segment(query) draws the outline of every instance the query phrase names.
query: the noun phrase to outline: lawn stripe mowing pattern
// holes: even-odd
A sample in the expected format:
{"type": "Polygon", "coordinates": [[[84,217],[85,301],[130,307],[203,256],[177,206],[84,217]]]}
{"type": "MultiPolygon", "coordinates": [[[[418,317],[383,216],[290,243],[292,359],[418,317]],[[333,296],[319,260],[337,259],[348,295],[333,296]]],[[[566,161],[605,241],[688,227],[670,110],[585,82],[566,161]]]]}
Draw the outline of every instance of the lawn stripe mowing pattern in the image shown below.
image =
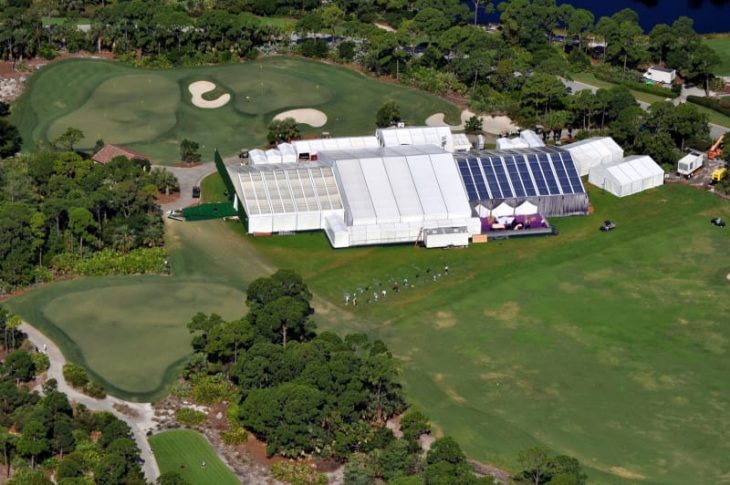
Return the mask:
{"type": "Polygon", "coordinates": [[[314,291],[342,307],[342,293],[405,275],[418,285],[375,305],[359,304],[355,317],[332,319],[319,315],[320,327],[338,332],[365,331],[383,339],[401,361],[408,399],[425,410],[441,431],[455,436],[471,457],[515,470],[518,450],[540,444],[577,457],[599,483],[618,483],[644,478],[647,483],[717,483],[727,471],[730,445],[723,436],[730,427],[730,396],[727,391],[730,343],[730,281],[729,233],[708,223],[712,216],[730,217],[730,205],[716,196],[681,186],[667,186],[621,200],[592,187],[589,192],[596,211],[592,216],[551,220],[560,230],[559,237],[492,242],[456,251],[426,251],[407,246],[331,250],[322,234],[305,234],[290,238],[253,239],[255,247],[279,266],[299,270],[314,291]],[[451,274],[439,282],[424,281],[424,268],[438,270],[448,263],[451,274]],[[612,233],[599,233],[598,226],[607,217],[619,225],[612,233]]]}
{"type": "Polygon", "coordinates": [[[379,81],[346,68],[297,58],[276,57],[237,64],[161,70],[137,69],[123,64],[100,60],[72,59],[50,64],[31,77],[25,91],[13,107],[11,119],[21,132],[28,150],[54,138],[69,126],[81,129],[87,135],[77,148],[91,149],[99,137],[108,143],[122,143],[141,151],[160,163],[171,163],[179,160],[179,141],[186,137],[198,141],[205,155],[218,148],[224,156],[236,153],[240,149],[266,144],[266,127],[275,114],[289,109],[311,107],[322,110],[328,117],[328,123],[319,129],[300,124],[303,135],[329,131],[333,136],[361,135],[373,132],[376,112],[385,101],[394,100],[400,104],[403,116],[410,124],[420,124],[433,113],[444,112],[450,122],[458,122],[459,110],[455,105],[431,95],[411,88],[379,81]],[[220,91],[232,94],[232,101],[220,109],[201,109],[192,105],[188,88],[190,83],[202,80],[214,82],[220,91]]]}
{"type": "Polygon", "coordinates": [[[151,437],[149,441],[158,464],[161,473],[176,472],[188,483],[192,485],[235,485],[240,483],[234,474],[218,457],[204,436],[193,430],[172,430],[159,433],[151,437]],[[201,466],[204,461],[206,466],[201,466]]]}

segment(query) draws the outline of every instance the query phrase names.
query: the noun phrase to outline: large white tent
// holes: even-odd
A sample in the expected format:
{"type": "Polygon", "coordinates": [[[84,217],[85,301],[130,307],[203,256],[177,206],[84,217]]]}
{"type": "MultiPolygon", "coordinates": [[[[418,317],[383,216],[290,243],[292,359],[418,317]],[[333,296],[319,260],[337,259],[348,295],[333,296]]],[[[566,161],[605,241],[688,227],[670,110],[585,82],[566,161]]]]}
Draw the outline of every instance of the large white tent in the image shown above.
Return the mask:
{"type": "Polygon", "coordinates": [[[593,137],[566,145],[563,148],[569,152],[574,160],[580,176],[588,175],[592,167],[600,165],[613,163],[624,159],[624,151],[611,137],[593,137]]]}
{"type": "Polygon", "coordinates": [[[376,148],[380,146],[378,139],[374,136],[362,136],[358,137],[347,137],[292,141],[292,143],[299,159],[308,159],[313,155],[328,150],[342,150],[366,148],[376,148]]]}
{"type": "Polygon", "coordinates": [[[644,155],[630,156],[619,161],[594,167],[590,170],[589,179],[590,183],[607,191],[619,197],[627,196],[662,185],[664,180],[664,171],[650,156],[644,155]]]}
{"type": "Polygon", "coordinates": [[[402,128],[393,127],[389,128],[381,128],[375,131],[381,147],[392,147],[404,145],[434,145],[448,152],[454,152],[455,148],[454,139],[450,127],[406,127],[402,128]]]}
{"type": "Polygon", "coordinates": [[[316,163],[306,162],[299,164],[273,164],[241,166],[227,165],[228,175],[232,182],[236,193],[234,205],[237,209],[241,202],[248,219],[248,233],[265,233],[316,230],[325,228],[325,220],[331,216],[342,218],[344,211],[338,187],[331,167],[316,163]]]}
{"type": "Polygon", "coordinates": [[[401,146],[388,148],[323,152],[320,157],[321,161],[332,166],[342,193],[345,212],[343,225],[332,220],[327,232],[332,243],[346,241],[348,246],[409,242],[420,240],[424,229],[444,227],[466,227],[472,235],[481,232],[481,224],[478,218],[472,217],[472,212],[455,164],[452,155],[434,146],[401,146]],[[337,227],[347,231],[347,235],[337,233],[337,227]]]}

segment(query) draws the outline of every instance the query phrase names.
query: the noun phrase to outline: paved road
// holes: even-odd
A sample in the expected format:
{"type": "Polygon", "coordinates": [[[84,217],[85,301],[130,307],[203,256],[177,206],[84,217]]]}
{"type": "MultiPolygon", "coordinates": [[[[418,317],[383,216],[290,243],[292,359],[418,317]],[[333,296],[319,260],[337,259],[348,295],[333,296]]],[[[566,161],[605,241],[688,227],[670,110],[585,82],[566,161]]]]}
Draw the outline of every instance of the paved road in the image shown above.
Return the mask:
{"type": "Polygon", "coordinates": [[[67,384],[63,377],[62,370],[66,360],[62,353],[55,343],[38,330],[25,322],[20,326],[20,330],[26,333],[30,341],[39,349],[45,349],[50,361],[50,367],[47,374],[49,378],[57,379],[59,390],[67,395],[70,401],[83,404],[88,408],[95,411],[105,411],[110,412],[126,422],[132,430],[136,443],[140,450],[140,455],[144,462],[142,468],[147,480],[154,483],[160,475],[159,469],[147,439],[146,433],[156,425],[153,409],[151,403],[135,403],[122,400],[109,395],[104,399],[95,399],[83,394],[67,384]],[[133,417],[121,413],[114,408],[114,404],[125,406],[133,410],[137,415],[133,417]]]}
{"type": "Polygon", "coordinates": [[[185,208],[198,203],[198,199],[192,199],[192,190],[193,186],[200,185],[201,181],[207,176],[216,171],[215,163],[211,162],[207,162],[191,168],[183,167],[157,166],[153,166],[159,168],[163,168],[173,173],[178,179],[180,186],[180,196],[176,201],[166,204],[162,204],[161,207],[166,213],[169,210],[185,208]]]}
{"type": "MultiPolygon", "coordinates": [[[[599,89],[598,87],[577,81],[571,81],[560,78],[564,85],[571,88],[573,93],[588,89],[595,93],[599,89]]],[[[712,123],[710,123],[710,133],[713,140],[719,138],[722,134],[730,132],[730,128],[712,123]]],[[[692,88],[688,90],[685,89],[680,96],[673,101],[676,104],[686,102],[686,97],[689,95],[704,95],[704,91],[696,88],[692,88]]],[[[644,102],[636,100],[642,108],[646,110],[651,104],[644,102]]]]}

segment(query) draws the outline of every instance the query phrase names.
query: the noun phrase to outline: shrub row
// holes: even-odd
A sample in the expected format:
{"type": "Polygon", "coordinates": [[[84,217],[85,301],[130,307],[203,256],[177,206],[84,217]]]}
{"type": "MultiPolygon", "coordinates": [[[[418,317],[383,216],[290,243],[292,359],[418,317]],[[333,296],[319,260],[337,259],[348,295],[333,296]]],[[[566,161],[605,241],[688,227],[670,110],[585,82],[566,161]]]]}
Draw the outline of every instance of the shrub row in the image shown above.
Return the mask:
{"type": "Polygon", "coordinates": [[[595,71],[594,74],[599,80],[621,85],[630,89],[666,98],[676,98],[679,94],[679,93],[671,89],[645,83],[623,79],[618,79],[609,73],[602,71],[595,71]]]}
{"type": "Polygon", "coordinates": [[[73,387],[79,389],[84,393],[91,397],[98,399],[103,399],[107,396],[104,387],[100,384],[90,380],[85,369],[78,365],[71,363],[66,363],[63,368],[62,371],[64,379],[73,387]]]}
{"type": "Polygon", "coordinates": [[[271,468],[272,475],[277,479],[292,485],[327,485],[327,479],[324,475],[318,472],[305,463],[299,462],[279,462],[273,464],[271,468]]]}
{"type": "Polygon", "coordinates": [[[123,253],[111,249],[107,249],[94,253],[87,257],[82,258],[77,255],[69,253],[63,253],[54,257],[52,265],[55,270],[63,274],[77,274],[87,276],[96,276],[153,273],[162,273],[165,268],[166,251],[162,248],[138,248],[127,253],[123,253]]]}
{"type": "Polygon", "coordinates": [[[696,96],[692,95],[686,97],[688,101],[708,108],[718,112],[727,116],[730,116],[730,101],[726,101],[725,99],[720,99],[696,96]]]}
{"type": "Polygon", "coordinates": [[[197,410],[192,408],[180,408],[175,412],[175,416],[176,420],[182,424],[190,426],[194,426],[202,424],[207,418],[206,413],[197,410]]]}

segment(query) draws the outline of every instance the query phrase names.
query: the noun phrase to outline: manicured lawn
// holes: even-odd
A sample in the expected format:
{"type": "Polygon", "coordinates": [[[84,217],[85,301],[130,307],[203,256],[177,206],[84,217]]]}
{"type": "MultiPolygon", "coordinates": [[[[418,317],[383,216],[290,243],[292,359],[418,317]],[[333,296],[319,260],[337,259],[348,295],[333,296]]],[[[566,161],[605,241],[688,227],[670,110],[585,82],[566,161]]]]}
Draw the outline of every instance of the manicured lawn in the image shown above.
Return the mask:
{"type": "Polygon", "coordinates": [[[10,300],[8,306],[51,337],[61,348],[66,358],[82,365],[114,395],[131,400],[148,401],[164,396],[191,350],[190,344],[191,336],[185,326],[198,311],[215,312],[227,318],[238,318],[246,313],[244,290],[247,282],[269,271],[254,256],[243,254],[240,237],[222,223],[170,223],[168,229],[172,277],[152,276],[89,278],[54,284],[10,300]]]}
{"type": "Polygon", "coordinates": [[[722,76],[730,76],[730,37],[726,36],[727,37],[705,39],[706,43],[717,52],[721,59],[721,63],[716,70],[715,73],[722,76]]]}
{"type": "Polygon", "coordinates": [[[707,114],[710,122],[716,124],[730,128],[730,117],[716,111],[703,106],[692,103],[698,110],[707,114]]]}
{"type": "Polygon", "coordinates": [[[226,189],[222,179],[217,171],[202,180],[201,185],[201,202],[204,203],[227,202],[228,198],[225,194],[226,189]]]}
{"type": "Polygon", "coordinates": [[[333,135],[361,135],[373,132],[376,111],[386,100],[397,100],[401,106],[403,115],[411,124],[420,124],[434,112],[446,112],[451,122],[458,119],[458,107],[437,98],[415,90],[375,80],[348,69],[296,58],[277,57],[238,64],[196,68],[160,70],[144,70],[106,61],[73,59],[50,64],[32,77],[24,94],[13,107],[12,119],[21,131],[27,148],[31,149],[41,142],[52,140],[69,127],[81,128],[85,135],[78,148],[90,149],[99,138],[108,143],[124,144],[141,151],[159,163],[171,163],[178,160],[180,139],[188,138],[199,142],[205,159],[217,148],[225,155],[232,155],[242,148],[249,148],[266,144],[266,126],[277,113],[293,108],[312,107],[321,110],[328,116],[327,125],[316,129],[301,124],[303,134],[328,131],[333,135]],[[232,94],[232,101],[219,109],[202,109],[192,105],[188,85],[199,80],[213,81],[221,92],[232,94]]]}
{"type": "Polygon", "coordinates": [[[257,17],[261,22],[266,25],[271,25],[279,28],[284,32],[289,32],[293,31],[298,19],[287,17],[257,17]]]}
{"type": "Polygon", "coordinates": [[[727,471],[728,441],[723,437],[730,424],[730,396],[727,391],[730,344],[730,282],[725,278],[730,271],[730,233],[709,225],[711,216],[730,216],[730,205],[717,197],[681,186],[668,186],[622,200],[592,189],[593,216],[552,220],[561,229],[559,237],[486,243],[461,250],[426,251],[409,245],[332,251],[322,233],[253,239],[254,246],[278,266],[297,269],[316,292],[334,304],[318,317],[321,327],[339,332],[365,331],[383,339],[401,360],[408,397],[431,416],[440,430],[456,437],[470,456],[514,469],[518,450],[539,444],[578,457],[597,484],[646,479],[647,483],[718,483],[727,471]],[[405,277],[416,286],[371,304],[363,294],[358,308],[344,307],[343,294],[405,277]],[[619,225],[612,233],[600,233],[597,226],[608,217],[619,225]],[[425,271],[440,272],[448,264],[451,273],[434,283],[425,271]],[[329,318],[333,308],[350,308],[350,317],[329,318]]]}
{"type": "MultiPolygon", "coordinates": [[[[616,86],[615,84],[598,79],[591,73],[576,73],[571,75],[575,81],[582,82],[594,86],[607,89],[616,86]]],[[[664,101],[666,98],[659,96],[634,90],[630,90],[633,96],[639,101],[651,104],[660,101],[664,101]]]]}
{"type": "Polygon", "coordinates": [[[176,472],[188,483],[192,485],[214,485],[238,484],[239,481],[229,468],[218,457],[204,436],[195,431],[187,430],[173,430],[159,433],[151,437],[149,441],[158,464],[161,473],[176,472]]]}

